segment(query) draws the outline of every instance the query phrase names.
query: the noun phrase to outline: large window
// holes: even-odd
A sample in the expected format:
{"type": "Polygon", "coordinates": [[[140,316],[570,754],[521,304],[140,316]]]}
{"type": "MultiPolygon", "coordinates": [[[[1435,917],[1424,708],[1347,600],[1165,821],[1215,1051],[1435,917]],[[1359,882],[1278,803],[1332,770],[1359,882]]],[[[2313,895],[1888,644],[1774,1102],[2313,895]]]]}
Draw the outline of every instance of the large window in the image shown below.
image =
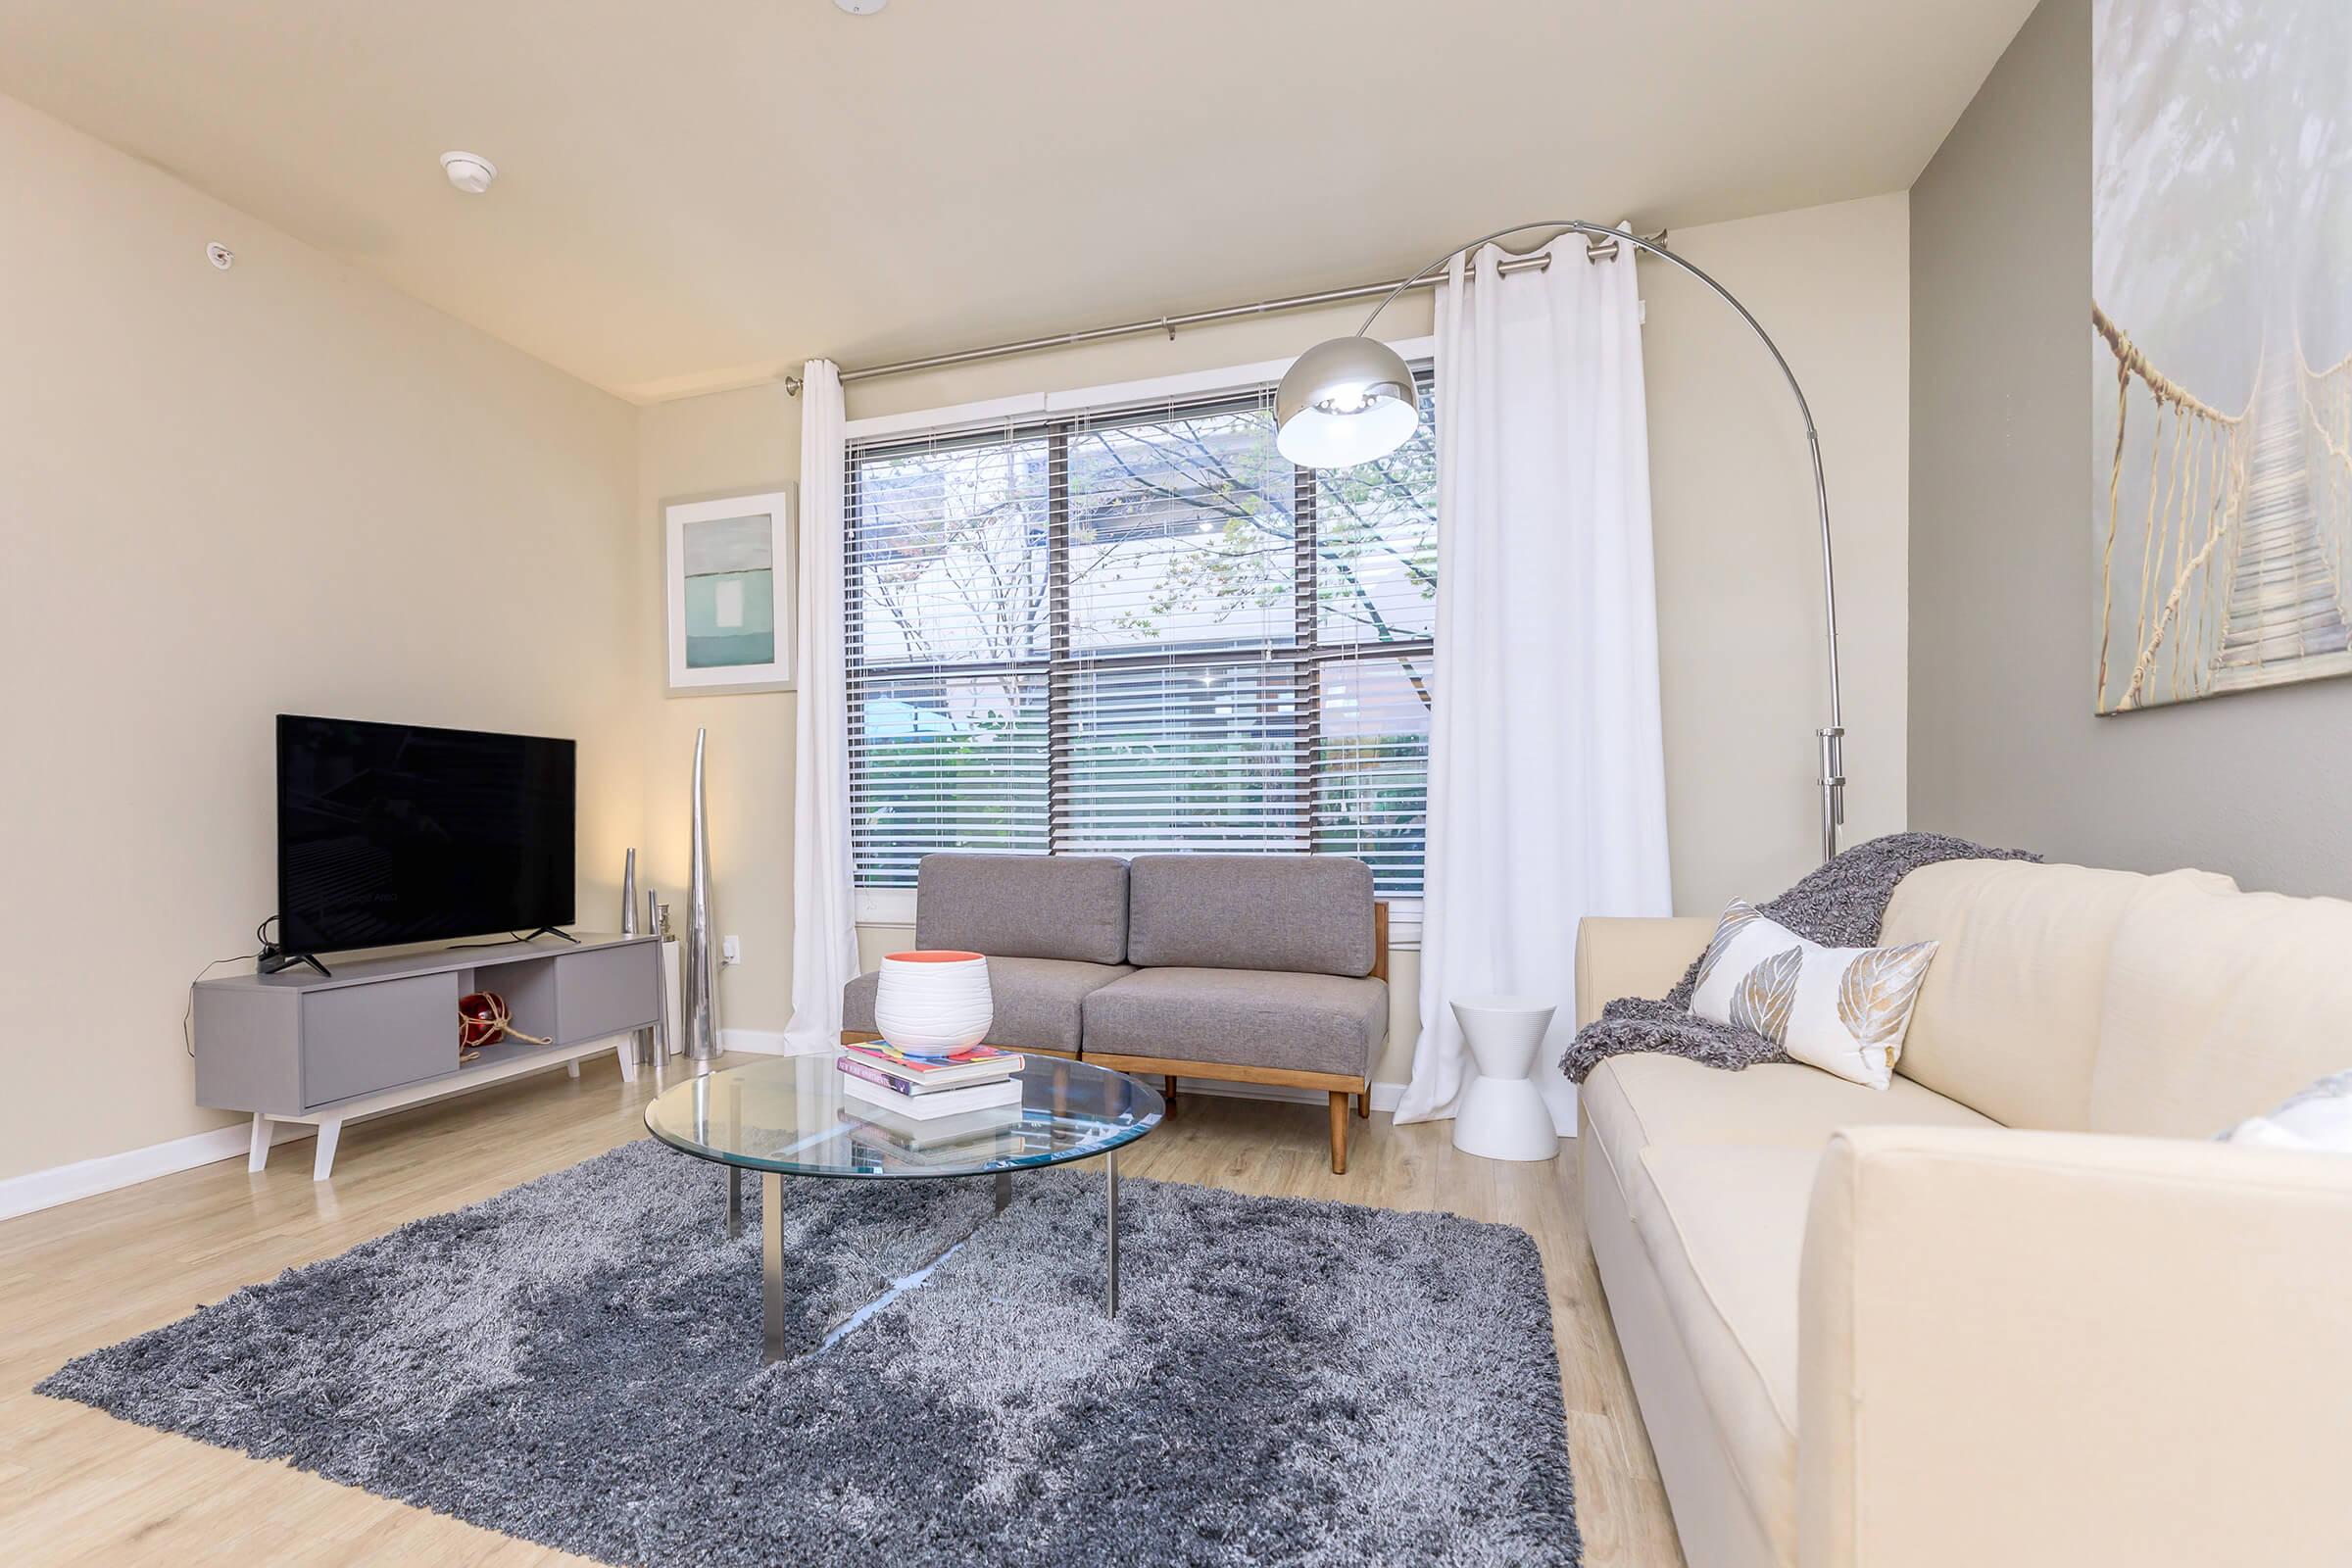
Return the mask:
{"type": "Polygon", "coordinates": [[[1297,469],[1276,453],[1268,388],[1228,397],[853,444],[850,454],[847,639],[856,867],[860,888],[911,887],[920,857],[941,850],[1135,854],[1176,850],[1349,853],[1369,861],[1384,895],[1421,893],[1436,565],[1435,449],[1425,372],[1422,432],[1390,460],[1340,473],[1297,469]]]}

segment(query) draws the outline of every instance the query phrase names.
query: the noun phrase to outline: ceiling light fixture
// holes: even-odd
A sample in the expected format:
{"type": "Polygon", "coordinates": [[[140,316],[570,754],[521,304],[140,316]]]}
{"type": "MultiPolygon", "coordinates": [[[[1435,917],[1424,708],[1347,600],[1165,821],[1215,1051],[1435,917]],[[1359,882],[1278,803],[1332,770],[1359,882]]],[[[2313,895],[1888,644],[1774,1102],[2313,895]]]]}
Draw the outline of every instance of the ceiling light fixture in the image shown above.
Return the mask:
{"type": "Polygon", "coordinates": [[[452,185],[460,191],[475,195],[485,193],[497,176],[498,171],[491,161],[478,155],[462,151],[450,151],[441,155],[440,162],[452,185]]]}
{"type": "Polygon", "coordinates": [[[834,0],[837,7],[845,13],[854,16],[865,16],[877,13],[884,9],[889,0],[834,0]]]}

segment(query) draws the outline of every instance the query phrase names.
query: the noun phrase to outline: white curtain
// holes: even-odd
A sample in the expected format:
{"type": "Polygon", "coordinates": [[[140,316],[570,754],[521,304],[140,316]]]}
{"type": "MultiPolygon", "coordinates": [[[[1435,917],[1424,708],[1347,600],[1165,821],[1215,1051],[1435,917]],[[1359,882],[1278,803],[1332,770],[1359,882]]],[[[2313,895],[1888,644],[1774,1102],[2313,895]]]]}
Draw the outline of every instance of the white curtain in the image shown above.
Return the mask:
{"type": "Polygon", "coordinates": [[[847,710],[843,641],[846,429],[844,395],[836,365],[817,359],[804,367],[799,529],[794,873],[793,1011],[786,1032],[788,1051],[813,1052],[839,1043],[843,987],[858,973],[851,853],[847,710]]]}
{"type": "Polygon", "coordinates": [[[1579,917],[1670,913],[1643,381],[1634,248],[1621,245],[1614,261],[1588,262],[1585,239],[1573,233],[1553,243],[1548,267],[1500,276],[1495,247],[1453,261],[1436,303],[1440,535],[1426,891],[1419,999],[1421,1030],[1397,1121],[1450,1117],[1471,1066],[1450,1000],[1499,992],[1557,1003],[1535,1076],[1562,1133],[1573,1133],[1575,1098],[1557,1063],[1574,1030],[1572,975],[1579,917]]]}

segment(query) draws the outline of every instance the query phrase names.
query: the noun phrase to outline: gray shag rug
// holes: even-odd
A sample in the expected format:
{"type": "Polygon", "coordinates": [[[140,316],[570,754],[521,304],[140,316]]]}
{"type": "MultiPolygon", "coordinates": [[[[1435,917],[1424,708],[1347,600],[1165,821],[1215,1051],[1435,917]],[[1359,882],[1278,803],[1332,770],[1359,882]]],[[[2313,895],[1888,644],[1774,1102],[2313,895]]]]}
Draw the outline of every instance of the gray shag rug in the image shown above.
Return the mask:
{"type": "Polygon", "coordinates": [[[784,1181],[792,1358],[760,1367],[759,1183],[748,1180],[745,1234],[722,1238],[724,1177],[718,1167],[643,1140],[456,1212],[430,1217],[66,1365],[38,1391],[579,1554],[624,1564],[769,1564],[790,1562],[1574,1565],[1581,1556],[1543,1264],[1523,1230],[1460,1219],[1135,1180],[1121,1184],[1122,1313],[1102,1315],[1102,1196],[1097,1167],[1017,1175],[1013,1205],[993,1216],[990,1181],[784,1181]],[[937,1258],[929,1276],[853,1325],[859,1310],[937,1258]]]}
{"type": "MultiPolygon", "coordinates": [[[[1775,898],[1757,906],[1761,913],[1809,940],[1826,947],[1850,948],[1875,946],[1897,882],[1911,870],[1951,859],[2040,860],[2033,852],[1987,848],[1947,835],[1908,832],[1883,836],[1839,853],[1775,898]]],[[[1792,1060],[1781,1048],[1753,1030],[1691,1013],[1690,1006],[1708,943],[1703,943],[1675,986],[1660,1000],[1630,998],[1606,1002],[1601,1016],[1580,1029],[1562,1056],[1562,1071],[1578,1085],[1602,1061],[1616,1055],[1646,1053],[1677,1055],[1725,1070],[1792,1060]]]]}

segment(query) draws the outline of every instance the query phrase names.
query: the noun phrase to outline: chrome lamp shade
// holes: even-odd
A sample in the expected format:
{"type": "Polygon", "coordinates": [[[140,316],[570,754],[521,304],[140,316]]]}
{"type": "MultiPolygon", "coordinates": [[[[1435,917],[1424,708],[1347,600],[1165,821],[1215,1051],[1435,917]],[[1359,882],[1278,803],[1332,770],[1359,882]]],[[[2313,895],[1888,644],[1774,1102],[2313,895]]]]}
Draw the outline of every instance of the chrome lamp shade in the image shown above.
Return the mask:
{"type": "Polygon", "coordinates": [[[1313,469],[1349,467],[1390,454],[1411,439],[1419,422],[1418,400],[1410,368],[1391,346],[1371,338],[1358,335],[1330,340],[1303,352],[1285,374],[1276,393],[1277,448],[1291,463],[1313,469]]]}

